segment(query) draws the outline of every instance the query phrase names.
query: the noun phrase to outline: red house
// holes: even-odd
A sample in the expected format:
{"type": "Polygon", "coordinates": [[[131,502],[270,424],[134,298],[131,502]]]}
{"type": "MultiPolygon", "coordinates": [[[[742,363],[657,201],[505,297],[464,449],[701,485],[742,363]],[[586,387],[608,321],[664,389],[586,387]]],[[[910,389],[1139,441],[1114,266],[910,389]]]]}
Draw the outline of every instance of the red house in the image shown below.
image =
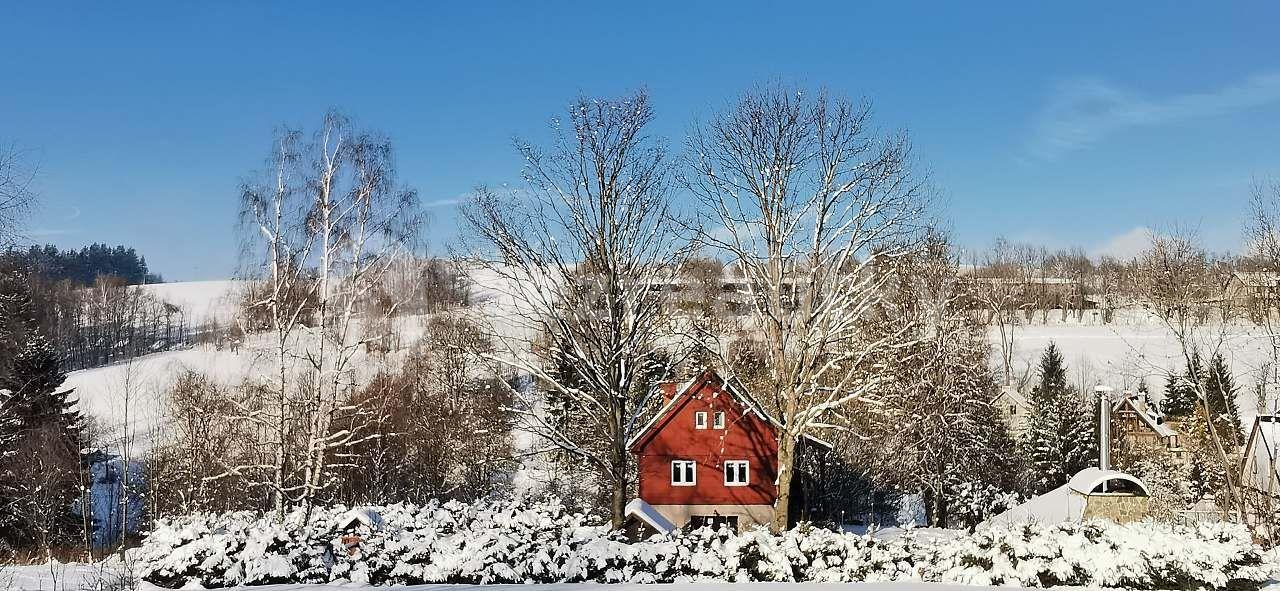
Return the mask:
{"type": "MultiPolygon", "coordinates": [[[[753,525],[767,525],[772,521],[773,505],[777,497],[777,423],[735,385],[727,382],[713,371],[708,371],[678,388],[675,384],[664,385],[665,404],[657,414],[627,445],[638,461],[639,497],[628,506],[628,515],[659,531],[690,526],[727,524],[740,529],[753,525]]],[[[830,446],[814,438],[809,438],[809,442],[830,446]]],[[[792,491],[799,491],[798,478],[792,491]]]]}

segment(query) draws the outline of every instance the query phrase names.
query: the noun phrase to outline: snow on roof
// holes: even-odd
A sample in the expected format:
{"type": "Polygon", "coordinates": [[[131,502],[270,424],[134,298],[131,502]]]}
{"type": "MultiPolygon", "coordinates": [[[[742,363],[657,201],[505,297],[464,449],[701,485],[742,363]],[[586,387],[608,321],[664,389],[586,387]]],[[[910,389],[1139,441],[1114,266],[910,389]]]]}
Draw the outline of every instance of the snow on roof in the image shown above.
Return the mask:
{"type": "Polygon", "coordinates": [[[1121,480],[1133,483],[1142,490],[1145,495],[1149,495],[1149,491],[1145,484],[1139,479],[1126,473],[1114,470],[1105,470],[1095,467],[1083,469],[1070,479],[1066,486],[1075,492],[1085,495],[1092,494],[1095,489],[1105,482],[1113,480],[1121,480]]]}
{"type": "Polygon", "coordinates": [[[1025,396],[1021,393],[1012,385],[1005,385],[1001,387],[1000,391],[993,400],[994,402],[1002,398],[1008,398],[1015,404],[1019,406],[1027,406],[1028,402],[1025,396]]]}
{"type": "Polygon", "coordinates": [[[1082,517],[1085,506],[1085,496],[1073,494],[1069,483],[1032,498],[1022,504],[990,518],[982,524],[983,526],[1002,525],[1012,525],[1031,522],[1049,524],[1077,521],[1082,517]]]}
{"type": "Polygon", "coordinates": [[[1121,399],[1113,405],[1113,410],[1121,410],[1126,406],[1135,413],[1149,428],[1162,437],[1171,437],[1177,435],[1177,431],[1164,422],[1160,416],[1156,414],[1155,410],[1145,404],[1140,402],[1137,395],[1132,395],[1121,399]]]}
{"type": "Polygon", "coordinates": [[[338,524],[338,529],[344,530],[361,525],[368,527],[373,530],[380,530],[385,526],[385,522],[379,513],[373,509],[368,507],[358,507],[351,510],[345,514],[338,524]]]}
{"type": "Polygon", "coordinates": [[[1252,474],[1246,474],[1242,477],[1254,480],[1253,486],[1260,490],[1271,490],[1270,478],[1277,468],[1277,450],[1276,445],[1280,437],[1280,416],[1272,415],[1259,415],[1255,422],[1256,437],[1250,439],[1251,448],[1245,451],[1250,454],[1257,466],[1266,466],[1268,470],[1254,470],[1252,474]]]}
{"type": "Polygon", "coordinates": [[[1256,271],[1250,272],[1242,271],[1238,271],[1233,274],[1242,284],[1252,287],[1275,287],[1280,284],[1280,273],[1265,271],[1256,271]]]}
{"type": "Polygon", "coordinates": [[[984,522],[982,526],[1009,525],[1031,522],[1046,524],[1079,521],[1083,516],[1087,496],[1103,482],[1114,480],[1123,480],[1134,483],[1146,494],[1148,489],[1139,479],[1122,472],[1091,467],[1083,470],[1072,477],[1068,483],[1029,500],[984,522]]]}
{"type": "Polygon", "coordinates": [[[633,516],[641,520],[651,527],[655,530],[663,534],[668,534],[677,529],[676,526],[663,516],[653,507],[642,499],[636,498],[627,504],[624,513],[627,516],[633,516]]]}

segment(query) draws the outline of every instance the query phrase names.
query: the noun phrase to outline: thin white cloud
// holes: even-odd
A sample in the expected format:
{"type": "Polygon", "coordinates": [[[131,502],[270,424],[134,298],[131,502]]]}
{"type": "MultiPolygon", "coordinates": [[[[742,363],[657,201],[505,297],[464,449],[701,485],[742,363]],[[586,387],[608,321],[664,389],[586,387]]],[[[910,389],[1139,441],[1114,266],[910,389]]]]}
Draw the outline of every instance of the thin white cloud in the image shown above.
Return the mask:
{"type": "Polygon", "coordinates": [[[1280,71],[1253,75],[1240,82],[1211,91],[1159,97],[1143,96],[1098,79],[1075,79],[1058,84],[1051,99],[1038,116],[1030,146],[1033,155],[1048,160],[1099,141],[1109,135],[1131,127],[1159,125],[1183,120],[1213,116],[1272,103],[1280,102],[1280,71]]]}
{"type": "Polygon", "coordinates": [[[1151,243],[1152,230],[1144,226],[1138,226],[1104,241],[1095,247],[1091,253],[1095,256],[1109,256],[1124,259],[1132,258],[1148,248],[1151,243]]]}
{"type": "Polygon", "coordinates": [[[440,199],[422,203],[422,207],[427,209],[434,208],[451,206],[459,204],[465,200],[462,196],[449,199],[440,199]]]}

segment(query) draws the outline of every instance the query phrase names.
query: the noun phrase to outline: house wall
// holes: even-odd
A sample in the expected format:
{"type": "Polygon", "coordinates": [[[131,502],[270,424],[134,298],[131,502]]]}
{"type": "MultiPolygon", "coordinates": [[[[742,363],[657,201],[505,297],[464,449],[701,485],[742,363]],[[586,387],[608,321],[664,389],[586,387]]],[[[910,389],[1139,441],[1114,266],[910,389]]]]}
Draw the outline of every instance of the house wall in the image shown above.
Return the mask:
{"type": "MultiPolygon", "coordinates": [[[[772,426],[757,415],[749,412],[731,395],[721,390],[716,382],[708,380],[687,395],[656,425],[651,440],[639,442],[635,450],[639,471],[639,497],[655,507],[675,505],[720,506],[763,505],[770,509],[776,498],[776,438],[772,426]],[[723,464],[727,460],[746,460],[750,462],[749,486],[725,486],[723,464]],[[671,464],[672,460],[691,460],[697,463],[696,486],[675,486],[671,484],[671,464]],[[708,428],[695,429],[695,414],[698,410],[708,412],[708,428]],[[714,414],[718,410],[726,413],[725,429],[713,429],[714,414]]],[[[674,523],[682,522],[663,512],[674,523]]]]}
{"type": "Polygon", "coordinates": [[[692,517],[696,515],[707,516],[736,516],[738,520],[738,531],[745,531],[754,526],[769,526],[773,516],[773,508],[769,505],[730,505],[654,505],[654,509],[660,513],[674,525],[682,528],[687,525],[692,517]]]}
{"type": "Polygon", "coordinates": [[[1030,415],[1030,409],[1025,404],[1021,404],[1008,396],[1002,391],[991,403],[995,407],[1012,434],[1020,436],[1026,431],[1030,415]]]}

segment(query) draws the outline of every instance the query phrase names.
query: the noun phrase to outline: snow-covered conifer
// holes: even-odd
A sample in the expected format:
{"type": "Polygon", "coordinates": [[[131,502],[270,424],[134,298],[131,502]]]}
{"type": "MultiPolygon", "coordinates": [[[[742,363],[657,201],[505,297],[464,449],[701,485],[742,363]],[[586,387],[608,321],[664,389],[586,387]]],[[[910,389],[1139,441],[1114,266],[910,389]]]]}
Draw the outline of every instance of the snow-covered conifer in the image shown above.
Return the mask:
{"type": "Polygon", "coordinates": [[[1067,369],[1060,352],[1051,342],[1041,358],[1039,369],[1040,380],[1030,393],[1031,414],[1022,444],[1028,463],[1027,482],[1034,493],[1043,492],[1064,484],[1077,472],[1093,463],[1096,457],[1095,427],[1091,405],[1086,405],[1079,392],[1067,382],[1067,369]]]}

